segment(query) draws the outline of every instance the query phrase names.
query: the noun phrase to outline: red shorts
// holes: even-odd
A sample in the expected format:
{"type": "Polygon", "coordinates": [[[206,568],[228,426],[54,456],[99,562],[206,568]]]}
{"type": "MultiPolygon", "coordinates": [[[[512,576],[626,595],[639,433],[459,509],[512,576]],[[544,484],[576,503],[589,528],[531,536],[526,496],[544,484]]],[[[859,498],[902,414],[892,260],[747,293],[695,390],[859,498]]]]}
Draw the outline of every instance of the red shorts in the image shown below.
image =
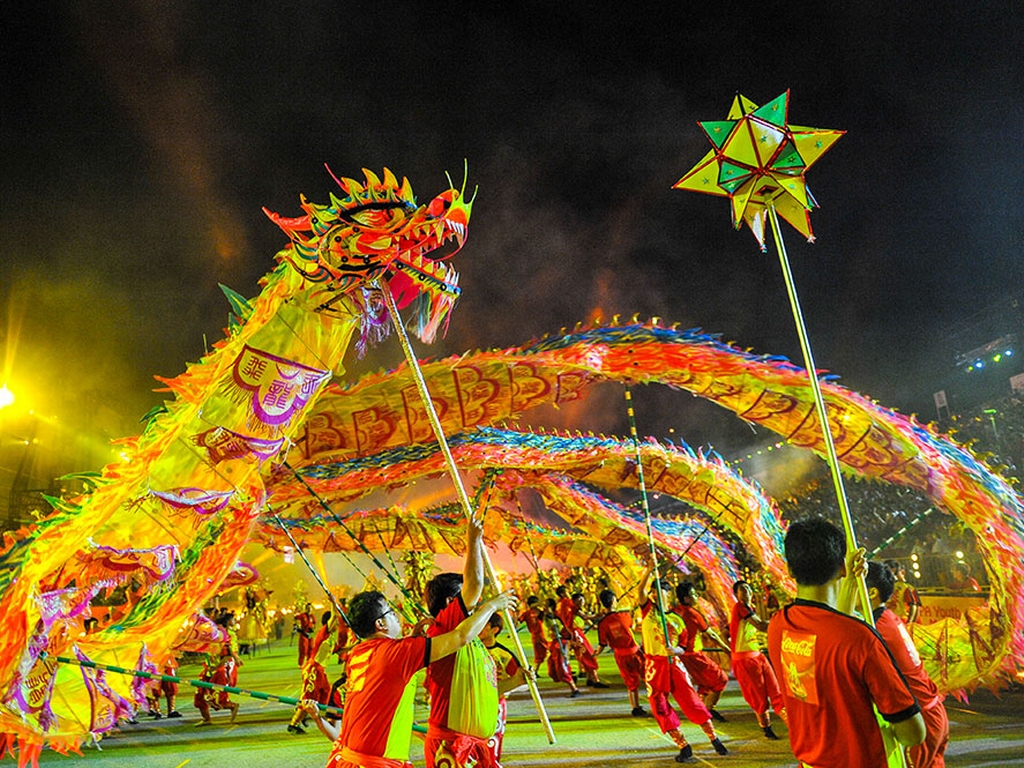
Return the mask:
{"type": "Polygon", "coordinates": [[[728,677],[718,664],[705,654],[699,651],[685,654],[681,657],[681,661],[689,674],[698,694],[702,696],[708,693],[723,691],[727,685],[728,677]]]}
{"type": "Polygon", "coordinates": [[[644,676],[644,658],[641,650],[635,647],[634,649],[621,652],[615,648],[615,660],[624,683],[629,691],[637,691],[644,676]]]}
{"type": "Polygon", "coordinates": [[[711,719],[710,712],[694,691],[684,670],[666,657],[646,655],[645,660],[645,677],[651,711],[663,733],[678,728],[680,721],[669,700],[669,696],[673,697],[689,721],[697,725],[702,725],[711,719]]]}

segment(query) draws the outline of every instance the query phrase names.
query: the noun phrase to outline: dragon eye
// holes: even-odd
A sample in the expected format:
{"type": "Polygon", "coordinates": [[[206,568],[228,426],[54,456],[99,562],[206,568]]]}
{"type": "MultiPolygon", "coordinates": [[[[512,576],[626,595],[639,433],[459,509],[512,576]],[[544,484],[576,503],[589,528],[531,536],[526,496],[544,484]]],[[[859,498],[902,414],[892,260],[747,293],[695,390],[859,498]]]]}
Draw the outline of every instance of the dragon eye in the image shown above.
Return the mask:
{"type": "Polygon", "coordinates": [[[427,211],[429,215],[436,217],[442,216],[446,210],[450,207],[451,203],[450,199],[444,195],[439,196],[434,198],[429,205],[427,211]]]}

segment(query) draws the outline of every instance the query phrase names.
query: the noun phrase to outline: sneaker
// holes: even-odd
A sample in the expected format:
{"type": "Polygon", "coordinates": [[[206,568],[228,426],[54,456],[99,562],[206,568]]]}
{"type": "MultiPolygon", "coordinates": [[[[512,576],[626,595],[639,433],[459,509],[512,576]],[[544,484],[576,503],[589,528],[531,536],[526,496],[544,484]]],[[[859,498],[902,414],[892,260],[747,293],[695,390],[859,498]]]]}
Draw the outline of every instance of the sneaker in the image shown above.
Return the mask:
{"type": "Polygon", "coordinates": [[[714,709],[709,709],[710,713],[713,719],[717,722],[727,722],[727,719],[720,713],[714,709]]]}
{"type": "Polygon", "coordinates": [[[182,716],[180,712],[176,711],[172,711],[166,716],[169,718],[181,718],[182,716]]]}
{"type": "Polygon", "coordinates": [[[721,741],[720,738],[716,738],[711,741],[711,743],[715,750],[717,754],[721,755],[725,755],[729,754],[729,751],[721,741]]]}
{"type": "Polygon", "coordinates": [[[580,692],[577,688],[570,693],[569,698],[575,698],[579,696],[580,692]]]}
{"type": "Polygon", "coordinates": [[[763,730],[765,737],[770,740],[779,740],[778,736],[772,729],[771,725],[769,725],[765,727],[764,726],[763,730]]]}
{"type": "Polygon", "coordinates": [[[299,725],[292,725],[290,724],[287,729],[287,732],[292,734],[299,735],[305,734],[307,732],[299,725]]]}
{"type": "Polygon", "coordinates": [[[597,688],[609,688],[610,686],[606,683],[599,681],[591,682],[593,681],[588,681],[586,686],[597,688]]]}
{"type": "Polygon", "coordinates": [[[157,720],[162,719],[162,714],[158,711],[156,711],[151,713],[154,719],[157,720]]]}
{"type": "Polygon", "coordinates": [[[679,753],[675,758],[675,762],[680,763],[696,763],[697,761],[693,754],[692,746],[688,744],[681,748],[679,753]]]}
{"type": "Polygon", "coordinates": [[[648,717],[648,712],[641,707],[637,706],[631,710],[631,715],[634,717],[648,717]]]}

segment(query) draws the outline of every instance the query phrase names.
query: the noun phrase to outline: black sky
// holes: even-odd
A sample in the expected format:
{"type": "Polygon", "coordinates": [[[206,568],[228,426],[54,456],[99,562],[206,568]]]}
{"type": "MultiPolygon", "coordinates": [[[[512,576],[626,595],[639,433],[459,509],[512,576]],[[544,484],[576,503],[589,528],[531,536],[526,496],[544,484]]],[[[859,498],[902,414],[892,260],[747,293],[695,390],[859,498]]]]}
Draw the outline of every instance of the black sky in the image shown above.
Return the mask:
{"type": "MultiPolygon", "coordinates": [[[[424,352],[435,355],[517,344],[603,312],[698,326],[755,351],[801,359],[775,253],[762,255],[749,231],[733,232],[726,201],[670,188],[708,149],[696,121],[724,118],[736,91],[761,104],[791,88],[790,122],[849,132],[807,175],[821,208],[812,215],[817,244],[785,231],[817,364],[887,406],[933,418],[932,393],[945,386],[955,346],[989,341],[988,307],[998,316],[1022,293],[1024,82],[1024,14],[1014,2],[837,4],[659,3],[597,12],[595,4],[519,2],[508,6],[345,2],[44,2],[5,22],[0,130],[5,374],[55,409],[105,406],[134,420],[156,402],[151,376],[177,374],[221,333],[228,312],[218,282],[251,296],[285,238],[262,214],[261,206],[295,216],[300,193],[322,202],[333,185],[322,164],[347,177],[387,166],[410,179],[421,201],[442,190],[446,169],[458,180],[468,159],[470,185],[479,187],[467,246],[458,258],[464,292],[445,341],[424,352]]],[[[716,420],[692,399],[653,391],[636,396],[643,429],[729,450],[754,437],[743,427],[716,420]]],[[[621,433],[625,416],[612,401],[582,425],[621,433]]],[[[392,345],[376,352],[370,363],[394,367],[402,353],[392,345]]]]}

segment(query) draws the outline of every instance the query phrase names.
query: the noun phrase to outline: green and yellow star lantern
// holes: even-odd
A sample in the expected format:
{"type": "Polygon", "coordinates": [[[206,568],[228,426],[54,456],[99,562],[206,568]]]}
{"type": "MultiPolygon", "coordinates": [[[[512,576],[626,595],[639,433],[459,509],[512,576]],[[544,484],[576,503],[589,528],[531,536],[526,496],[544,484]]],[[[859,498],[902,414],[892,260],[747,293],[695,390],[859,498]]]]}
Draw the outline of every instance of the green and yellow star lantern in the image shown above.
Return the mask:
{"type": "MultiPolygon", "coordinates": [[[[849,549],[856,549],[858,545],[846,496],[829,420],[787,255],[779,221],[780,216],[813,242],[809,211],[818,206],[806,186],[805,172],[843,135],[843,131],[792,126],[788,124],[789,91],[760,107],[741,95],[736,96],[726,120],[699,122],[714,148],[673,187],[730,198],[733,225],[738,230],[745,221],[765,252],[765,221],[771,225],[815,403],[815,408],[849,549]]],[[[890,768],[905,766],[902,751],[889,729],[880,722],[890,768]]],[[[873,624],[866,584],[861,578],[858,590],[863,618],[873,624]]]]}
{"type": "Polygon", "coordinates": [[[712,144],[712,149],[684,176],[675,184],[674,188],[727,197],[731,203],[733,226],[738,230],[745,221],[765,251],[765,224],[769,206],[773,207],[777,213],[810,241],[814,240],[809,213],[817,205],[806,184],[804,173],[843,135],[845,131],[788,125],[789,90],[760,107],[741,95],[736,95],[726,120],[698,122],[712,144]]]}

